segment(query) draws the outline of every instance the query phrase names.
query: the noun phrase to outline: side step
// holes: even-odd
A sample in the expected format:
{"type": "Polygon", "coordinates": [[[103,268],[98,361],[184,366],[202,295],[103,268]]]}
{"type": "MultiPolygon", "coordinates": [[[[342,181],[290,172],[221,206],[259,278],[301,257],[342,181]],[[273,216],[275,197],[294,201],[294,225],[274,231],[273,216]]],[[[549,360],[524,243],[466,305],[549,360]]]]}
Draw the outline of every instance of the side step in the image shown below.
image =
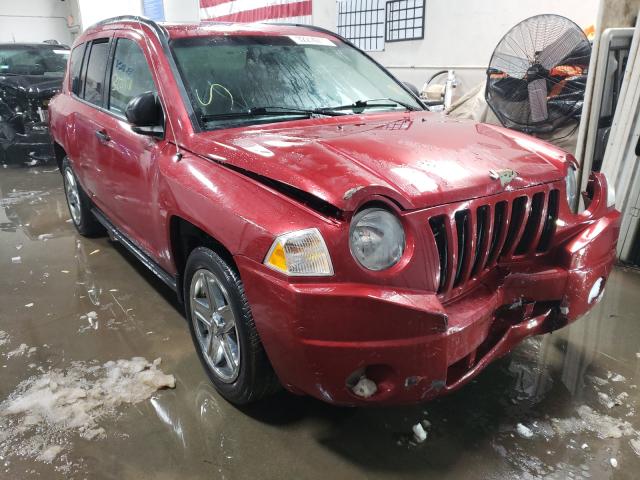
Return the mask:
{"type": "Polygon", "coordinates": [[[170,274],[159,265],[148,255],[114,225],[111,223],[101,211],[94,207],[91,211],[99,222],[105,227],[112,239],[117,241],[133,254],[139,261],[175,292],[177,292],[177,282],[175,277],[170,274]]]}

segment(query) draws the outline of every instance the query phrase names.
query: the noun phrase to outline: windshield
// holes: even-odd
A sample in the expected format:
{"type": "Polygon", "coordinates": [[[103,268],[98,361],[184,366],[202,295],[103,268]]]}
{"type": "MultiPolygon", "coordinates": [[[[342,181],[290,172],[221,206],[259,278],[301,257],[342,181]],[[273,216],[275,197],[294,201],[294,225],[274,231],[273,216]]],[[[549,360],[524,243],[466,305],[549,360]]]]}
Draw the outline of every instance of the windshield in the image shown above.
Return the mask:
{"type": "Polygon", "coordinates": [[[307,114],[345,114],[397,109],[423,109],[418,101],[377,65],[356,49],[336,39],[310,36],[211,36],[176,39],[171,44],[177,64],[202,128],[210,129],[233,123],[253,123],[277,121],[307,114]],[[259,116],[250,114],[262,110],[259,116]],[[329,112],[334,106],[340,109],[329,112]]]}
{"type": "Polygon", "coordinates": [[[52,46],[0,45],[0,74],[27,75],[37,75],[63,77],[70,51],[66,48],[58,45],[52,46]]]}

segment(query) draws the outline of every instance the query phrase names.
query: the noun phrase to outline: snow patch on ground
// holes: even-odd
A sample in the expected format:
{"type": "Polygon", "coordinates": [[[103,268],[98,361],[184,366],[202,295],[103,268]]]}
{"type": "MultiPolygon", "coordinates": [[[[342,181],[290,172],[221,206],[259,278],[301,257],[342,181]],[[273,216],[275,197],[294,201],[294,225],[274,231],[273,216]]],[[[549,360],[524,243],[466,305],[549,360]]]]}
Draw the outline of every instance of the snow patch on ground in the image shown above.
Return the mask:
{"type": "Polygon", "coordinates": [[[600,439],[613,438],[620,438],[624,436],[631,436],[637,433],[629,422],[612,417],[595,411],[586,405],[583,405],[577,408],[578,417],[574,417],[563,419],[552,418],[554,429],[560,436],[573,435],[582,432],[590,432],[595,433],[600,439]]]}
{"type": "Polygon", "coordinates": [[[30,356],[37,351],[37,347],[30,347],[26,344],[22,343],[20,346],[13,350],[7,353],[7,358],[9,359],[13,357],[26,355],[30,356]]]}
{"type": "Polygon", "coordinates": [[[104,437],[106,433],[100,422],[107,417],[116,413],[116,409],[124,404],[133,404],[146,400],[160,388],[175,388],[175,378],[159,370],[160,358],[152,363],[141,357],[135,357],[130,360],[118,360],[99,365],[75,362],[67,370],[53,369],[25,380],[0,405],[0,457],[19,456],[49,463],[61,455],[70,445],[75,433],[88,440],[104,437]]]}
{"type": "Polygon", "coordinates": [[[630,442],[630,445],[632,449],[637,456],[640,456],[640,437],[629,440],[631,441],[630,442]]]}

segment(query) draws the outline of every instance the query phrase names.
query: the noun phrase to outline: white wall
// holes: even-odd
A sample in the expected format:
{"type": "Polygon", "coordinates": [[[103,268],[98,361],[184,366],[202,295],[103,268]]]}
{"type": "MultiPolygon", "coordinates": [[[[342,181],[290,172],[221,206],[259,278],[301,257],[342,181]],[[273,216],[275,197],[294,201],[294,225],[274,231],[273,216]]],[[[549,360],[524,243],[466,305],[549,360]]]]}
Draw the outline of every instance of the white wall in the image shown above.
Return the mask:
{"type": "Polygon", "coordinates": [[[72,37],[67,26],[67,17],[70,13],[69,4],[60,0],[0,0],[0,42],[41,42],[48,39],[54,39],[66,44],[71,43],[72,37]]]}
{"type": "Polygon", "coordinates": [[[127,15],[142,15],[142,4],[141,0],[77,0],[80,12],[80,18],[82,29],[85,29],[94,24],[102,20],[116,16],[127,15]]]}
{"type": "MultiPolygon", "coordinates": [[[[484,79],[484,74],[495,46],[506,32],[518,22],[530,16],[545,13],[553,13],[562,15],[571,19],[583,28],[596,22],[599,0],[426,0],[425,35],[424,40],[386,43],[384,52],[370,52],[373,57],[388,68],[402,80],[411,81],[419,87],[431,74],[443,69],[455,69],[460,82],[459,91],[472,87],[484,79]]],[[[315,0],[314,5],[328,2],[332,0],[315,0]]]]}
{"type": "Polygon", "coordinates": [[[170,22],[199,22],[199,0],[163,0],[165,15],[165,21],[170,22]]]}
{"type": "Polygon", "coordinates": [[[313,0],[312,7],[313,5],[312,20],[313,25],[319,26],[333,31],[337,31],[337,2],[334,0],[313,0]]]}

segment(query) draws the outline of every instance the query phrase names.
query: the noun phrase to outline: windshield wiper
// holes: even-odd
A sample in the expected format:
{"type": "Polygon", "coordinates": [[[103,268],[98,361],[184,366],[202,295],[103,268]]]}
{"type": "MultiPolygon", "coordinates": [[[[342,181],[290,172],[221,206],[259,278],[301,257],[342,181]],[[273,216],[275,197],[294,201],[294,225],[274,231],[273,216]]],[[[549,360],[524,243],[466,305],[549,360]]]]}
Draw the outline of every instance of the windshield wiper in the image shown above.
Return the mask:
{"type": "Polygon", "coordinates": [[[410,111],[415,111],[419,109],[402,101],[391,98],[376,98],[378,99],[358,100],[351,104],[344,105],[333,107],[327,107],[320,109],[323,112],[347,110],[355,110],[353,111],[363,110],[367,108],[392,107],[401,106],[410,111]],[[385,101],[388,103],[371,103],[374,102],[380,102],[385,101]]]}
{"type": "Polygon", "coordinates": [[[343,114],[330,111],[325,112],[324,109],[302,109],[291,107],[266,106],[264,107],[253,107],[245,111],[202,115],[201,117],[202,121],[206,122],[218,120],[239,119],[267,116],[298,116],[311,117],[315,115],[319,115],[334,116],[343,114]]]}
{"type": "Polygon", "coordinates": [[[310,116],[315,115],[319,115],[334,116],[342,114],[330,110],[326,112],[324,108],[304,109],[282,106],[284,107],[274,106],[263,106],[259,107],[252,107],[249,111],[256,114],[263,115],[284,114],[282,115],[298,114],[306,114],[310,116]]]}

